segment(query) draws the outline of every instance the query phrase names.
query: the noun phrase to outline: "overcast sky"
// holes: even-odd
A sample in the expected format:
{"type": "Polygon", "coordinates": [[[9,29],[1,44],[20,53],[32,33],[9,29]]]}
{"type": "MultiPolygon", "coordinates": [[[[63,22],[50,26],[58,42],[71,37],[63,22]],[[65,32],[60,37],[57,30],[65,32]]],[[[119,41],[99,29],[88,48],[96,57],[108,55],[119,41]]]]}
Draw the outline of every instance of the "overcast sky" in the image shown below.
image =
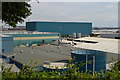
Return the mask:
{"type": "Polygon", "coordinates": [[[118,26],[118,3],[116,2],[41,2],[39,3],[35,2],[31,2],[32,15],[27,18],[26,20],[27,22],[29,18],[29,21],[43,21],[41,20],[45,21],[47,20],[54,21],[92,21],[94,27],[95,26],[101,26],[110,27],[114,27],[118,26]]]}

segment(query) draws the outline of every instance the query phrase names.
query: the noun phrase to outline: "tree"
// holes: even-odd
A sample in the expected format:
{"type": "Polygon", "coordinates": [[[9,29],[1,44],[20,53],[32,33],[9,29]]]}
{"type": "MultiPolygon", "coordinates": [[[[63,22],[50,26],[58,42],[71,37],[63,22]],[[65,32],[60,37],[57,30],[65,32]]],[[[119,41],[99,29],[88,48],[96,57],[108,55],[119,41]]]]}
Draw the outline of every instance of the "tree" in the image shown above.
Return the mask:
{"type": "Polygon", "coordinates": [[[13,27],[16,27],[16,25],[19,21],[20,23],[24,22],[24,18],[25,19],[32,14],[31,12],[31,8],[30,4],[29,4],[25,2],[2,2],[2,21],[3,21],[7,24],[8,24],[13,27]]]}

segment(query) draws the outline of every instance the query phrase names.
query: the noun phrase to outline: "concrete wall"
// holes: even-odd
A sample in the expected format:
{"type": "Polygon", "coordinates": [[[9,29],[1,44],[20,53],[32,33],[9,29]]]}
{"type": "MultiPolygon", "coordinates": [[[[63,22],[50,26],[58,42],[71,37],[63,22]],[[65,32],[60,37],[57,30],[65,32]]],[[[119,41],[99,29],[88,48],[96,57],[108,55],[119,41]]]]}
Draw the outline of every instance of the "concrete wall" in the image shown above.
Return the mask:
{"type": "Polygon", "coordinates": [[[92,23],[82,22],[27,22],[26,25],[26,30],[43,32],[58,32],[62,34],[71,35],[76,32],[77,33],[81,33],[83,35],[88,35],[92,33],[92,23]]]}
{"type": "Polygon", "coordinates": [[[13,52],[13,37],[2,37],[2,54],[10,53],[13,52]]]}

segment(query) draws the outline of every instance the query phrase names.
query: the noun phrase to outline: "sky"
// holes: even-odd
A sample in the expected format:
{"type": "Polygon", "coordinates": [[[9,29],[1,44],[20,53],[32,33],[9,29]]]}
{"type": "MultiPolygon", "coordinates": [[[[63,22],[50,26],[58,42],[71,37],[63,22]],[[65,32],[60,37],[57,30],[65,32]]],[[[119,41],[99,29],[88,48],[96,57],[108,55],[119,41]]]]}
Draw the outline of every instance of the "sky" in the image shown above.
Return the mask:
{"type": "MultiPolygon", "coordinates": [[[[32,15],[28,17],[25,21],[83,21],[92,22],[94,28],[95,27],[117,27],[118,25],[118,2],[41,2],[39,3],[35,2],[31,2],[32,15]]],[[[25,23],[21,24],[24,25],[25,25],[25,23]]],[[[20,23],[19,25],[21,25],[20,23]]]]}

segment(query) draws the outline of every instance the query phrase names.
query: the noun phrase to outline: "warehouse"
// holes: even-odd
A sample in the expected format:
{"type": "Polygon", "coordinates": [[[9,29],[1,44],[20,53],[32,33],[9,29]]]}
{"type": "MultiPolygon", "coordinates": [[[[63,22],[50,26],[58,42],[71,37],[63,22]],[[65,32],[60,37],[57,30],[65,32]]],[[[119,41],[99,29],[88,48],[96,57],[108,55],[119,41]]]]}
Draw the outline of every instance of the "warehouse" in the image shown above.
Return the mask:
{"type": "Polygon", "coordinates": [[[55,33],[41,32],[35,32],[21,31],[17,32],[19,31],[13,31],[15,32],[11,31],[7,32],[9,31],[7,31],[3,33],[6,35],[10,35],[13,36],[13,46],[16,47],[14,46],[19,46],[30,45],[28,46],[36,45],[43,42],[46,44],[48,44],[52,42],[54,40],[59,40],[59,33],[55,33]]]}
{"type": "Polygon", "coordinates": [[[72,35],[74,33],[81,33],[82,36],[91,34],[92,32],[92,23],[90,22],[80,22],[76,21],[75,23],[75,21],[71,22],[72,21],[67,22],[69,21],[63,22],[64,21],[58,22],[52,22],[48,21],[50,22],[46,21],[37,21],[33,22],[27,22],[26,25],[26,30],[28,31],[32,31],[47,32],[56,32],[66,35],[72,35]]]}

